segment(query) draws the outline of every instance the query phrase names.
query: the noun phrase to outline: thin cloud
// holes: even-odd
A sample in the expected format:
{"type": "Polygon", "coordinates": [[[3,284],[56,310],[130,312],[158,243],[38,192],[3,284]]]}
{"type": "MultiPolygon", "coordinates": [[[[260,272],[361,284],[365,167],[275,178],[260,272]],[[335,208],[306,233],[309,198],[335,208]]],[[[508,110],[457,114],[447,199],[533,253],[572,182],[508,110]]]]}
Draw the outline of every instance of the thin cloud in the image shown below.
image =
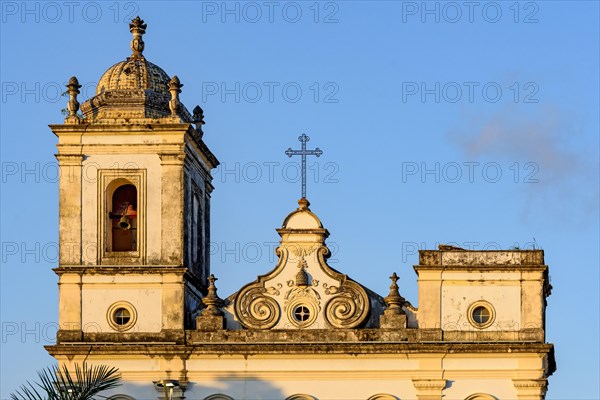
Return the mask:
{"type": "Polygon", "coordinates": [[[567,118],[557,109],[547,109],[540,113],[524,114],[513,105],[487,118],[475,117],[466,119],[468,126],[455,130],[448,135],[450,141],[455,143],[469,158],[503,160],[520,163],[520,187],[526,195],[524,204],[523,217],[528,220],[536,206],[542,206],[546,217],[549,211],[561,211],[561,222],[570,215],[575,220],[585,219],[598,214],[599,189],[598,184],[598,154],[589,154],[598,144],[593,144],[582,148],[582,143],[591,142],[578,122],[579,118],[567,118]],[[537,171],[531,178],[538,182],[523,181],[529,173],[533,173],[537,167],[537,171]],[[523,169],[528,164],[527,170],[523,169]]]}

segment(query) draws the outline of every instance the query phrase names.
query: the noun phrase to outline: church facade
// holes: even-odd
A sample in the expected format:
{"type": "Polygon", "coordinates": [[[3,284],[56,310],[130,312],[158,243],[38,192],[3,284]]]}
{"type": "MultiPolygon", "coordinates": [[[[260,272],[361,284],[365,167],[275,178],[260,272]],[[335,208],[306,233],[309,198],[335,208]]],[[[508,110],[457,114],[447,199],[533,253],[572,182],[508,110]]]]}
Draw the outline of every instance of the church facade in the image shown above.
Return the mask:
{"type": "Polygon", "coordinates": [[[99,80],[95,96],[80,105],[77,99],[80,87],[75,76],[68,82],[69,113],[63,124],[49,125],[58,138],[60,261],[55,271],[59,280],[59,328],[57,343],[46,348],[61,364],[72,368],[76,363],[103,364],[118,367],[124,384],[105,395],[114,400],[178,399],[209,400],[276,399],[295,400],[442,400],[544,399],[548,381],[555,368],[553,345],[545,341],[545,307],[551,288],[542,250],[471,251],[449,246],[420,252],[414,269],[418,277],[418,309],[400,295],[396,274],[391,272],[389,293],[378,294],[327,264],[329,232],[311,210],[307,198],[300,199],[277,231],[281,237],[277,264],[227,298],[219,298],[217,280],[209,271],[211,170],[220,163],[202,140],[203,110],[198,106],[191,112],[178,100],[182,85],[176,76],[171,77],[143,56],[146,24],[138,17],[130,23],[132,56],[110,67],[99,80]]]}

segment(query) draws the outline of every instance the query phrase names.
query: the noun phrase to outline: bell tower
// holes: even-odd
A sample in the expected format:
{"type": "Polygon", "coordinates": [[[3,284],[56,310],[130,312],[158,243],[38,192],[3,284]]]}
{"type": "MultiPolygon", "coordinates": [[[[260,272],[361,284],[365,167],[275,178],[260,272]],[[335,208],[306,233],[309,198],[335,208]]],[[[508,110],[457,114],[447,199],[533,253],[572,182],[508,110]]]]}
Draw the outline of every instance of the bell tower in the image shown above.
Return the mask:
{"type": "Polygon", "coordinates": [[[70,98],[65,123],[49,126],[58,138],[58,159],[60,171],[59,196],[59,265],[55,270],[59,278],[59,342],[110,342],[118,336],[119,341],[183,341],[185,328],[192,327],[208,285],[209,266],[211,171],[219,162],[202,140],[203,111],[198,105],[191,114],[178,98],[183,86],[177,76],[169,77],[166,72],[145,59],[143,36],[148,26],[137,16],[129,25],[132,35],[131,56],[111,66],[99,80],[95,96],[80,105],[77,99],[80,86],[75,76],[70,79],[67,89],[70,98]]]}

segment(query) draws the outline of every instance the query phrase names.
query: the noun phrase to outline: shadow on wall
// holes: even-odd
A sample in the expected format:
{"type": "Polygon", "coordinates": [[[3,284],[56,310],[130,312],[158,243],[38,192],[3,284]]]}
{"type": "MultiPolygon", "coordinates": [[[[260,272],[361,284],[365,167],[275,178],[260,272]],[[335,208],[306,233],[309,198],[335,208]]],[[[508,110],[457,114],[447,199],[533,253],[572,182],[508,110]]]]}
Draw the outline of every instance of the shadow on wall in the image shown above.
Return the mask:
{"type": "MultiPolygon", "coordinates": [[[[285,400],[286,396],[281,389],[273,386],[271,382],[266,381],[253,377],[242,378],[230,375],[221,377],[217,382],[213,382],[209,385],[198,381],[194,382],[189,382],[183,395],[186,400],[285,400]]],[[[109,400],[164,400],[164,395],[160,392],[156,390],[152,382],[144,383],[134,383],[128,382],[112,390],[101,393],[109,400]]],[[[310,397],[297,397],[289,400],[294,400],[315,399],[310,397]]],[[[182,398],[174,393],[173,400],[178,400],[182,398]]]]}
{"type": "Polygon", "coordinates": [[[203,383],[199,381],[189,383],[185,393],[186,400],[282,400],[286,399],[286,395],[281,388],[273,386],[273,383],[256,377],[249,376],[243,377],[232,375],[228,375],[217,378],[209,384],[203,383]]]}
{"type": "MultiPolygon", "coordinates": [[[[312,396],[308,387],[303,393],[286,393],[280,388],[276,387],[270,382],[254,377],[241,378],[238,376],[230,375],[220,377],[209,385],[198,381],[189,383],[183,395],[186,400],[330,400],[312,396]]],[[[152,384],[127,383],[109,392],[101,393],[110,400],[164,400],[164,396],[156,390],[152,384]]],[[[344,398],[344,400],[400,400],[396,397],[386,394],[376,394],[366,399],[356,399],[344,398]]],[[[178,400],[182,398],[174,394],[173,400],[178,400]]]]}
{"type": "Polygon", "coordinates": [[[203,385],[200,383],[190,384],[185,394],[187,400],[341,400],[400,400],[398,397],[387,394],[375,394],[367,398],[352,398],[345,395],[338,396],[334,399],[322,397],[318,397],[311,395],[311,387],[308,386],[295,392],[284,391],[280,388],[274,386],[271,382],[252,377],[241,378],[238,376],[231,375],[218,378],[219,384],[213,386],[203,385]]]}

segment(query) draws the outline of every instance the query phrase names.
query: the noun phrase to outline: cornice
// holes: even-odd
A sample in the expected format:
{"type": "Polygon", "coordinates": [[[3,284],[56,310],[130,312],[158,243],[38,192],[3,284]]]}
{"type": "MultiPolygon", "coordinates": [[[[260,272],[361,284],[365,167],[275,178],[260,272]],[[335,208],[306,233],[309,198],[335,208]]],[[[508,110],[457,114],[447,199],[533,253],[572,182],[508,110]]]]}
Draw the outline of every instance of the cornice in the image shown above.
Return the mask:
{"type": "Polygon", "coordinates": [[[416,389],[421,390],[426,390],[430,389],[437,390],[441,390],[445,388],[446,384],[446,379],[412,379],[414,385],[416,389]]]}
{"type": "Polygon", "coordinates": [[[339,354],[366,355],[370,354],[391,355],[405,354],[418,355],[437,354],[441,355],[446,354],[539,354],[543,355],[553,353],[553,344],[479,344],[415,343],[382,342],[340,343],[315,342],[291,343],[219,343],[195,342],[185,344],[139,343],[134,342],[128,343],[66,343],[44,347],[52,355],[76,355],[80,354],[101,355],[118,355],[122,354],[139,355],[191,356],[196,355],[235,355],[239,356],[258,355],[268,355],[272,356],[288,354],[308,355],[321,354],[339,354]]]}
{"type": "Polygon", "coordinates": [[[153,274],[175,274],[183,276],[187,272],[187,268],[179,266],[166,266],[144,265],[125,265],[113,266],[105,265],[99,266],[95,265],[91,266],[79,265],[65,265],[52,269],[59,276],[64,274],[71,273],[82,275],[117,275],[134,274],[138,275],[153,274]]]}
{"type": "Polygon", "coordinates": [[[191,123],[157,123],[149,118],[147,123],[120,124],[92,124],[86,123],[73,125],[69,124],[52,124],[48,125],[55,134],[75,134],[79,135],[84,134],[88,134],[98,136],[110,136],[116,133],[123,135],[148,135],[169,133],[186,133],[191,126],[191,123]]]}
{"type": "MultiPolygon", "coordinates": [[[[186,141],[191,144],[198,150],[210,169],[217,167],[220,163],[216,157],[204,142],[190,123],[157,123],[149,118],[148,123],[128,124],[56,124],[48,125],[56,136],[113,136],[117,135],[124,136],[181,136],[178,142],[183,143],[186,141]]],[[[166,144],[150,144],[142,142],[138,143],[114,144],[94,144],[84,143],[70,144],[68,143],[63,146],[71,146],[75,145],[84,146],[91,149],[95,147],[104,150],[107,148],[139,147],[152,149],[149,153],[156,152],[155,148],[162,148],[166,144]]],[[[185,152],[182,148],[181,153],[185,152]]]]}
{"type": "Polygon", "coordinates": [[[414,271],[418,274],[420,270],[427,271],[447,271],[490,272],[497,271],[501,272],[516,271],[538,271],[543,272],[548,269],[548,265],[522,264],[508,264],[486,265],[451,265],[437,264],[433,265],[429,264],[428,265],[418,264],[413,266],[414,271]]]}
{"type": "Polygon", "coordinates": [[[547,385],[547,380],[545,379],[513,379],[513,383],[516,388],[545,388],[547,385]]]}

